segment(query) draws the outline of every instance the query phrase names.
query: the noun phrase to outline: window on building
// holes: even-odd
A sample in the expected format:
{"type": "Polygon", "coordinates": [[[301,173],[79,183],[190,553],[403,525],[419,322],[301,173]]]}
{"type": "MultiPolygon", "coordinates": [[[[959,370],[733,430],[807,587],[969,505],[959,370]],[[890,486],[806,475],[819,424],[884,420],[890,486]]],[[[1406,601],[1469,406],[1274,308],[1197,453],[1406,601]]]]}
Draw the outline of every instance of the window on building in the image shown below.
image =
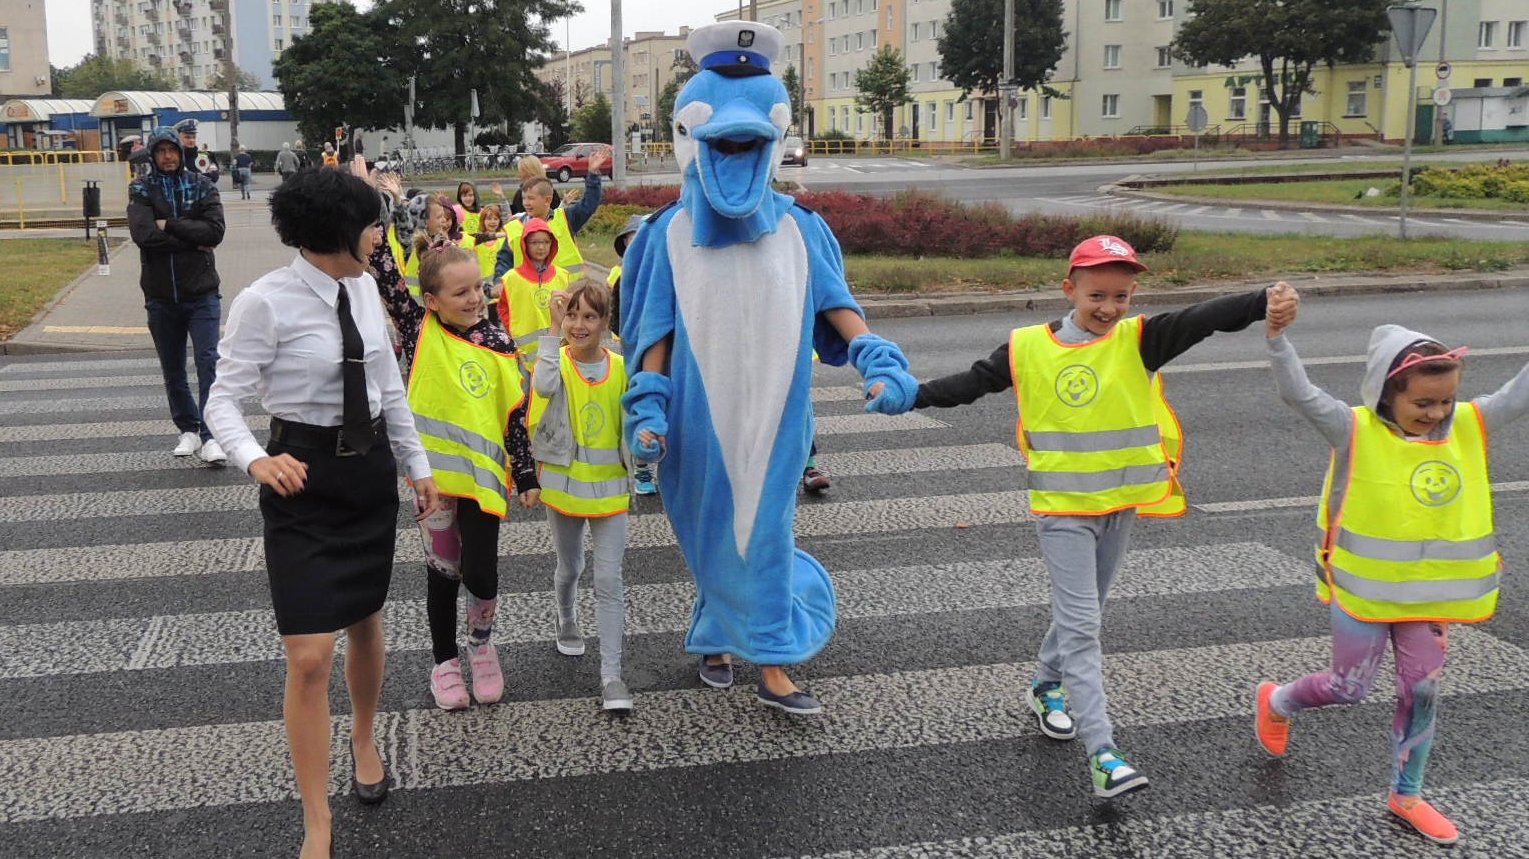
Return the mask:
{"type": "Polygon", "coordinates": [[[920,64],[913,64],[910,68],[910,83],[916,83],[920,82],[920,64]]]}
{"type": "Polygon", "coordinates": [[[864,40],[864,33],[858,32],[855,35],[855,50],[858,51],[864,50],[865,43],[864,40]]]}
{"type": "Polygon", "coordinates": [[[1105,16],[1105,21],[1119,21],[1123,20],[1122,0],[1104,0],[1105,16]]]}
{"type": "Polygon", "coordinates": [[[1518,87],[1523,85],[1523,77],[1505,77],[1503,80],[1503,87],[1518,87]]]}
{"type": "Polygon", "coordinates": [[[1016,119],[1022,121],[1028,119],[1028,110],[1029,98],[1027,94],[1018,98],[1014,109],[1016,119]]]}
{"type": "Polygon", "coordinates": [[[274,41],[274,51],[281,52],[284,48],[284,44],[283,39],[277,37],[274,41]]]}
{"type": "Polygon", "coordinates": [[[1104,68],[1109,69],[1120,69],[1121,45],[1104,45],[1104,68]]]}
{"type": "Polygon", "coordinates": [[[931,21],[929,25],[930,37],[932,39],[938,38],[939,34],[939,20],[931,21]]]}
{"type": "Polygon", "coordinates": [[[1367,102],[1368,80],[1360,80],[1347,82],[1347,97],[1345,111],[1345,117],[1364,117],[1367,112],[1367,102]]]}
{"type": "Polygon", "coordinates": [[[869,43],[871,48],[875,49],[878,45],[878,39],[879,31],[874,29],[869,32],[869,43]]]}
{"type": "Polygon", "coordinates": [[[855,14],[860,15],[864,14],[864,0],[856,0],[855,5],[855,14]]]}
{"type": "Polygon", "coordinates": [[[938,62],[930,62],[928,65],[928,80],[932,82],[939,80],[939,66],[938,62]]]}
{"type": "Polygon", "coordinates": [[[912,24],[910,41],[916,42],[920,40],[921,36],[921,23],[916,22],[912,24]]]}
{"type": "Polygon", "coordinates": [[[1158,19],[1164,19],[1172,18],[1174,14],[1174,4],[1173,0],[1158,0],[1157,4],[1158,10],[1158,19]]]}
{"type": "Polygon", "coordinates": [[[945,117],[947,125],[955,122],[956,117],[955,106],[955,102],[948,99],[945,103],[945,117]]]}
{"type": "Polygon", "coordinates": [[[1044,96],[1041,101],[1041,119],[1051,119],[1052,115],[1052,98],[1049,96],[1044,96]]]}
{"type": "Polygon", "coordinates": [[[850,109],[847,105],[841,108],[841,124],[847,131],[849,127],[849,121],[850,109]]]}
{"type": "Polygon", "coordinates": [[[837,118],[839,114],[831,108],[829,108],[828,113],[829,114],[830,130],[836,131],[839,130],[838,122],[837,118]]]}
{"type": "MultiPolygon", "coordinates": [[[[836,18],[836,3],[830,2],[827,7],[828,17],[831,21],[836,18]]],[[[830,111],[831,115],[832,111],[830,111]]]]}
{"type": "Polygon", "coordinates": [[[1104,94],[1102,97],[1102,107],[1101,116],[1104,118],[1119,118],[1119,94],[1104,94]]]}
{"type": "Polygon", "coordinates": [[[837,38],[830,38],[828,41],[829,56],[837,55],[838,52],[837,47],[837,38]]]}
{"type": "Polygon", "coordinates": [[[1506,47],[1513,49],[1521,49],[1525,47],[1525,37],[1526,29],[1529,29],[1529,21],[1521,21],[1509,22],[1507,30],[1506,47]]]}
{"type": "Polygon", "coordinates": [[[1484,49],[1491,49],[1495,47],[1495,41],[1497,21],[1483,21],[1479,23],[1478,32],[1478,47],[1484,49]]]}
{"type": "Polygon", "coordinates": [[[11,58],[8,28],[0,27],[0,71],[7,72],[11,71],[11,58]]]}
{"type": "Polygon", "coordinates": [[[925,115],[929,128],[932,130],[936,128],[938,119],[937,112],[937,106],[935,102],[931,102],[926,105],[925,115]]]}
{"type": "Polygon", "coordinates": [[[970,122],[974,119],[974,103],[968,100],[965,104],[964,117],[965,121],[970,122]]]}
{"type": "Polygon", "coordinates": [[[1156,48],[1156,67],[1160,69],[1172,67],[1172,56],[1171,47],[1167,46],[1161,46],[1156,48]]]}
{"type": "Polygon", "coordinates": [[[1241,120],[1246,118],[1247,96],[1247,87],[1236,87],[1231,90],[1230,103],[1228,117],[1234,120],[1241,120]]]}
{"type": "Polygon", "coordinates": [[[862,133],[864,129],[864,114],[856,112],[855,122],[855,131],[858,133],[862,133]]]}

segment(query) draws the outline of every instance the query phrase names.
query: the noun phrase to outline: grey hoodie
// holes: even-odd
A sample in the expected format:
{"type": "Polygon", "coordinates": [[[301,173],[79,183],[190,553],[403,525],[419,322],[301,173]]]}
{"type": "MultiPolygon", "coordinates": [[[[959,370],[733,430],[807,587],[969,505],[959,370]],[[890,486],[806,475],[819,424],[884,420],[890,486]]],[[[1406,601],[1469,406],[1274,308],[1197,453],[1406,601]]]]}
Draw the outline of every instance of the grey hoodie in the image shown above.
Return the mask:
{"type": "MultiPolygon", "coordinates": [[[[1339,448],[1349,443],[1353,422],[1351,407],[1312,384],[1292,345],[1282,336],[1266,340],[1277,387],[1283,400],[1305,416],[1323,435],[1332,447],[1339,448]]],[[[1387,375],[1401,352],[1418,341],[1436,339],[1402,326],[1387,324],[1376,327],[1371,334],[1360,394],[1364,406],[1379,415],[1378,406],[1387,375]]],[[[1529,366],[1525,366],[1516,376],[1497,391],[1471,400],[1480,410],[1486,430],[1491,432],[1529,413],[1529,366]]],[[[1447,438],[1454,420],[1452,414],[1426,437],[1431,440],[1447,438]]],[[[1406,435],[1389,419],[1386,424],[1399,435],[1406,435]]]]}

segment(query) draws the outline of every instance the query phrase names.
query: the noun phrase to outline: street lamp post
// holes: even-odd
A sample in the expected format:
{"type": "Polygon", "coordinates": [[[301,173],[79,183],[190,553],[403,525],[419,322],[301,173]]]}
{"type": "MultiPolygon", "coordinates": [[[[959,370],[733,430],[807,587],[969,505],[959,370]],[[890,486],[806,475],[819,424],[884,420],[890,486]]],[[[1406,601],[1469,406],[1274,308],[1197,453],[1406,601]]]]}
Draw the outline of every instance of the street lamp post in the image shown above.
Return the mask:
{"type": "Polygon", "coordinates": [[[612,182],[617,188],[624,187],[626,176],[626,146],[624,140],[626,132],[626,100],[628,88],[623,37],[622,12],[621,0],[612,0],[610,48],[612,57],[612,105],[611,120],[612,142],[612,182]]]}

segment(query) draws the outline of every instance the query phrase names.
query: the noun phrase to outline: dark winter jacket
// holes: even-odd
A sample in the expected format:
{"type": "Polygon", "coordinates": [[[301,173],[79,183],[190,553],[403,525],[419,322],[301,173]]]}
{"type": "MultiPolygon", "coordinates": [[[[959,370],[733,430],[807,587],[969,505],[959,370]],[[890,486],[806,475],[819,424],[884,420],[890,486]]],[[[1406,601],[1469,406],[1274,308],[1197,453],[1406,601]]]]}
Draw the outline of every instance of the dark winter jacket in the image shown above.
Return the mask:
{"type": "Polygon", "coordinates": [[[213,251],[224,239],[225,221],[219,193],[210,180],[182,169],[168,175],[156,167],[147,175],[130,182],[127,215],[130,234],[140,250],[141,265],[140,286],[147,299],[186,301],[217,292],[220,284],[213,251]],[[166,222],[162,230],[156,224],[160,219],[166,222]]]}

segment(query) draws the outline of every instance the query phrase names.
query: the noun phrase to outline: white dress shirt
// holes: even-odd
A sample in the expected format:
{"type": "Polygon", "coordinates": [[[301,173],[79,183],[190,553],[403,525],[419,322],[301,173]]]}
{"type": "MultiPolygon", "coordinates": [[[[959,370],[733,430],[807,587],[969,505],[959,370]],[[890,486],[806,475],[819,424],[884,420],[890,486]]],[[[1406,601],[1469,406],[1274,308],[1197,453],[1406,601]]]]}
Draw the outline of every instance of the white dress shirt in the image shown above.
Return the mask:
{"type": "MultiPolygon", "coordinates": [[[[342,341],[336,306],[341,281],[328,276],[299,254],[290,266],[273,271],[243,290],[232,303],[226,330],[220,342],[216,378],[206,402],[203,419],[234,464],[247,472],[252,462],[268,455],[256,440],[242,417],[240,402],[258,395],[267,413],[290,421],[321,426],[341,426],[343,406],[342,341]]],[[[343,280],[349,296],[352,314],[363,341],[368,401],[372,416],[384,415],[393,452],[412,480],[432,475],[426,454],[417,434],[398,365],[387,336],[385,312],[371,274],[343,280]]]]}

